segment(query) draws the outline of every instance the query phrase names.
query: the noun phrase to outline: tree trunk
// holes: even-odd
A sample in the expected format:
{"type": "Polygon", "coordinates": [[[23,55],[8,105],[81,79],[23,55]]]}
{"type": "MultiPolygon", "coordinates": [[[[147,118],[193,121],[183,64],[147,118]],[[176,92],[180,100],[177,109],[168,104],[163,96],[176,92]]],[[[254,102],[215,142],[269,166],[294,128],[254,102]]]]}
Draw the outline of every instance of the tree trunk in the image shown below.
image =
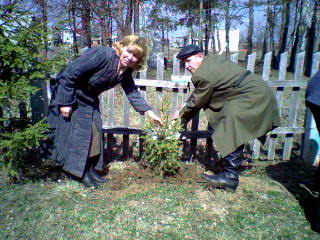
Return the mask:
{"type": "Polygon", "coordinates": [[[279,69],[280,57],[280,55],[286,51],[287,47],[288,38],[288,34],[290,19],[290,6],[291,2],[288,2],[284,3],[283,13],[282,24],[283,31],[282,33],[282,37],[280,41],[281,42],[279,50],[276,58],[275,69],[279,69]]]}
{"type": "Polygon", "coordinates": [[[250,0],[248,1],[249,13],[249,25],[248,29],[247,44],[247,50],[246,59],[248,59],[248,55],[252,54],[253,46],[253,40],[252,42],[253,36],[254,18],[254,10],[253,8],[254,0],[250,0]]]}
{"type": "Polygon", "coordinates": [[[139,5],[140,1],[138,0],[134,0],[134,34],[138,34],[138,36],[140,31],[139,26],[139,5]]]}
{"type": "Polygon", "coordinates": [[[101,42],[103,46],[107,46],[107,41],[108,35],[107,31],[108,31],[107,25],[107,21],[108,5],[107,0],[101,0],[101,10],[97,12],[99,16],[101,37],[101,42]]]}
{"type": "Polygon", "coordinates": [[[230,0],[226,0],[226,4],[225,19],[225,25],[226,37],[225,41],[226,39],[226,56],[229,56],[230,55],[229,42],[229,34],[231,21],[230,16],[230,0]]]}
{"type": "Polygon", "coordinates": [[[275,20],[276,12],[276,7],[274,4],[271,9],[271,6],[270,9],[270,20],[269,18],[270,26],[270,50],[272,53],[272,60],[271,64],[273,68],[276,64],[276,62],[275,57],[276,59],[275,50],[275,20]]]}
{"type": "Polygon", "coordinates": [[[271,29],[274,27],[271,27],[272,21],[272,15],[270,3],[270,0],[268,0],[267,3],[267,19],[266,28],[264,34],[263,46],[261,58],[261,62],[265,61],[264,60],[264,55],[270,51],[270,47],[271,39],[273,36],[271,29]]]}
{"type": "Polygon", "coordinates": [[[311,25],[309,29],[308,28],[307,39],[306,55],[305,64],[305,73],[309,78],[311,75],[313,57],[313,54],[319,51],[319,27],[320,7],[320,0],[315,0],[313,13],[311,25]]]}
{"type": "Polygon", "coordinates": [[[162,52],[164,52],[165,38],[165,31],[164,24],[162,21],[161,26],[161,30],[162,36],[161,40],[162,46],[162,52]]]}
{"type": "Polygon", "coordinates": [[[269,23],[267,22],[266,28],[264,33],[263,44],[262,51],[261,62],[265,61],[264,60],[264,55],[268,52],[270,48],[269,47],[269,23]]]}
{"type": "Polygon", "coordinates": [[[294,43],[293,45],[288,68],[288,71],[294,72],[295,70],[295,62],[297,53],[301,51],[301,47],[303,43],[302,44],[304,32],[303,31],[305,26],[303,26],[304,24],[305,17],[304,13],[305,11],[304,0],[301,0],[301,4],[299,9],[300,11],[300,18],[297,27],[294,43]]]}
{"type": "Polygon", "coordinates": [[[127,14],[125,24],[125,34],[128,35],[132,34],[132,30],[131,26],[132,22],[133,8],[133,0],[128,0],[127,7],[127,14]]]}
{"type": "Polygon", "coordinates": [[[302,0],[297,0],[295,4],[295,9],[294,22],[292,31],[290,35],[288,45],[288,49],[290,53],[290,55],[293,47],[293,46],[295,38],[296,32],[297,32],[297,28],[299,21],[300,15],[299,17],[300,1],[302,0]]]}
{"type": "Polygon", "coordinates": [[[202,27],[202,16],[203,4],[203,0],[200,0],[199,3],[199,36],[198,34],[199,41],[199,45],[202,50],[203,48],[203,42],[202,27]]]}
{"type": "Polygon", "coordinates": [[[78,54],[79,53],[78,44],[76,32],[76,11],[75,0],[70,0],[72,1],[71,4],[71,8],[72,24],[72,30],[73,42],[73,46],[74,56],[75,58],[78,54]]]}
{"type": "Polygon", "coordinates": [[[81,15],[82,33],[82,47],[91,47],[91,30],[90,21],[91,15],[90,17],[91,12],[90,7],[87,1],[86,0],[82,0],[81,3],[81,15]]]}
{"type": "Polygon", "coordinates": [[[43,29],[45,34],[44,38],[45,37],[44,41],[45,45],[45,56],[47,59],[48,55],[48,4],[47,0],[41,0],[38,2],[40,6],[42,23],[43,29]]]}
{"type": "Polygon", "coordinates": [[[206,18],[205,23],[205,53],[207,56],[209,49],[209,42],[211,34],[212,25],[211,18],[211,8],[210,1],[208,1],[205,7],[206,14],[205,17],[206,18]]]}
{"type": "Polygon", "coordinates": [[[220,52],[221,48],[221,41],[220,37],[219,28],[216,28],[217,34],[218,47],[217,52],[220,52]]]}
{"type": "Polygon", "coordinates": [[[119,41],[125,34],[125,28],[123,18],[123,9],[124,7],[123,0],[118,0],[118,7],[117,5],[118,9],[118,15],[116,19],[118,25],[117,30],[117,35],[119,41]]]}

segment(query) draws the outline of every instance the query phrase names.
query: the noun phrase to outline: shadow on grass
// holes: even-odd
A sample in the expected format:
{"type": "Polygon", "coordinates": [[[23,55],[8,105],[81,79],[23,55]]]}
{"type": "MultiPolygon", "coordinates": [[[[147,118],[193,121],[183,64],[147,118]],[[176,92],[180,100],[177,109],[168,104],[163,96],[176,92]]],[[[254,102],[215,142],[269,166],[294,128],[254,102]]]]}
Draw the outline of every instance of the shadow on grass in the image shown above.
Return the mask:
{"type": "Polygon", "coordinates": [[[290,193],[292,193],[299,202],[300,206],[304,209],[305,216],[307,220],[310,224],[312,229],[319,232],[320,228],[316,226],[316,215],[320,216],[320,212],[319,210],[320,204],[317,196],[318,194],[318,190],[316,178],[316,168],[308,169],[302,163],[295,160],[289,160],[291,161],[279,162],[266,167],[266,172],[269,177],[283,185],[290,193]]]}

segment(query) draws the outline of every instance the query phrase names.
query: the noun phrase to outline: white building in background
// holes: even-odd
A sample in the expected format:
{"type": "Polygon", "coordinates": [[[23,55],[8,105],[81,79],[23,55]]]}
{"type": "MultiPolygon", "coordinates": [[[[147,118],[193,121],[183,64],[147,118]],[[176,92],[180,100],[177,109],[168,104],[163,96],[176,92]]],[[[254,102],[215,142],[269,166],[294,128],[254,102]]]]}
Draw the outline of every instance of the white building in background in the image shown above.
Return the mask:
{"type": "MultiPolygon", "coordinates": [[[[63,44],[73,44],[73,34],[71,30],[62,30],[61,32],[61,36],[63,44]]],[[[77,33],[77,37],[80,37],[79,33],[78,35],[77,33]]]]}
{"type": "MultiPolygon", "coordinates": [[[[227,45],[226,40],[226,30],[224,29],[218,29],[218,31],[216,30],[214,31],[215,45],[215,49],[219,50],[220,51],[223,50],[224,52],[227,45]],[[219,49],[218,44],[219,44],[218,41],[220,41],[220,43],[221,49],[219,49]],[[219,35],[219,39],[218,37],[219,35]]],[[[229,31],[229,49],[231,52],[235,52],[239,51],[240,34],[240,30],[238,29],[234,29],[229,31]]],[[[211,48],[212,50],[212,38],[211,40],[210,38],[211,42],[209,40],[209,45],[211,48]]]]}

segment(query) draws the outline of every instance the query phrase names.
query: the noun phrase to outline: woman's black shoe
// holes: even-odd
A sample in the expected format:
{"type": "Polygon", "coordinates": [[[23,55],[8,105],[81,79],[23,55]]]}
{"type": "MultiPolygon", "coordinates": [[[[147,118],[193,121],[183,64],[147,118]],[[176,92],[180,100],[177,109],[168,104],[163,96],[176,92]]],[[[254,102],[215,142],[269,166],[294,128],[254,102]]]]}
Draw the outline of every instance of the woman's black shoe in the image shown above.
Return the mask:
{"type": "Polygon", "coordinates": [[[92,178],[98,183],[105,183],[109,182],[109,180],[102,177],[96,172],[94,168],[90,168],[89,172],[92,178]]]}
{"type": "Polygon", "coordinates": [[[82,182],[84,186],[90,188],[96,188],[98,187],[98,183],[95,181],[93,177],[90,173],[90,171],[87,171],[85,175],[83,177],[81,181],[81,184],[82,182]]]}

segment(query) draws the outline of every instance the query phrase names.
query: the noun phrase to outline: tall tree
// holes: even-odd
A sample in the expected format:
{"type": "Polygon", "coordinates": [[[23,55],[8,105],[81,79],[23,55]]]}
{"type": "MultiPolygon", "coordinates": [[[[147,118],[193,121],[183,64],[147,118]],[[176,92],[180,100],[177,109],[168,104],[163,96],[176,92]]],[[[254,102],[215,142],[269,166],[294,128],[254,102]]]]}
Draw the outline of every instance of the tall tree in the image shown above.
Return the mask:
{"type": "Polygon", "coordinates": [[[225,38],[226,42],[226,56],[229,56],[230,54],[230,46],[229,35],[231,22],[230,13],[230,0],[226,0],[225,3],[226,4],[225,11],[225,24],[226,40],[225,38]]]}
{"type": "Polygon", "coordinates": [[[207,54],[209,49],[209,40],[211,35],[212,25],[211,7],[211,2],[209,1],[205,1],[204,7],[205,13],[205,46],[204,51],[205,49],[205,54],[207,54]]]}
{"type": "Polygon", "coordinates": [[[281,29],[282,29],[281,32],[280,45],[278,53],[275,59],[274,69],[279,69],[280,57],[280,55],[286,51],[287,49],[288,37],[290,20],[290,16],[291,10],[290,12],[291,1],[285,0],[283,2],[282,18],[281,29]]]}
{"type": "Polygon", "coordinates": [[[246,60],[248,57],[248,55],[252,54],[253,44],[253,37],[254,19],[254,0],[248,0],[249,16],[249,24],[248,28],[247,43],[247,47],[246,60]]]}
{"type": "Polygon", "coordinates": [[[88,0],[81,0],[81,15],[82,33],[82,46],[92,47],[91,46],[91,9],[88,0]]]}
{"type": "Polygon", "coordinates": [[[306,18],[307,4],[305,0],[300,0],[299,13],[300,18],[299,18],[296,31],[294,42],[291,53],[288,67],[288,71],[294,72],[295,70],[295,64],[296,56],[302,49],[304,35],[306,30],[305,23],[306,18]]]}
{"type": "Polygon", "coordinates": [[[134,32],[135,34],[139,34],[140,31],[139,26],[139,12],[140,0],[134,0],[134,32]]]}
{"type": "Polygon", "coordinates": [[[73,41],[73,48],[74,56],[77,56],[79,52],[78,46],[77,29],[76,23],[77,25],[76,18],[77,18],[76,13],[76,1],[74,0],[70,0],[69,4],[70,6],[69,17],[70,15],[71,21],[71,25],[73,41]]]}
{"type": "Polygon", "coordinates": [[[308,29],[307,36],[306,56],[305,67],[305,73],[308,77],[309,76],[311,75],[311,71],[313,59],[313,54],[319,51],[319,41],[320,37],[319,30],[320,8],[320,1],[318,0],[314,0],[314,5],[312,18],[311,25],[308,29]]]}
{"type": "Polygon", "coordinates": [[[127,9],[125,24],[125,33],[126,35],[130,35],[132,33],[132,29],[131,24],[132,24],[133,8],[133,0],[127,0],[127,9]]]}

